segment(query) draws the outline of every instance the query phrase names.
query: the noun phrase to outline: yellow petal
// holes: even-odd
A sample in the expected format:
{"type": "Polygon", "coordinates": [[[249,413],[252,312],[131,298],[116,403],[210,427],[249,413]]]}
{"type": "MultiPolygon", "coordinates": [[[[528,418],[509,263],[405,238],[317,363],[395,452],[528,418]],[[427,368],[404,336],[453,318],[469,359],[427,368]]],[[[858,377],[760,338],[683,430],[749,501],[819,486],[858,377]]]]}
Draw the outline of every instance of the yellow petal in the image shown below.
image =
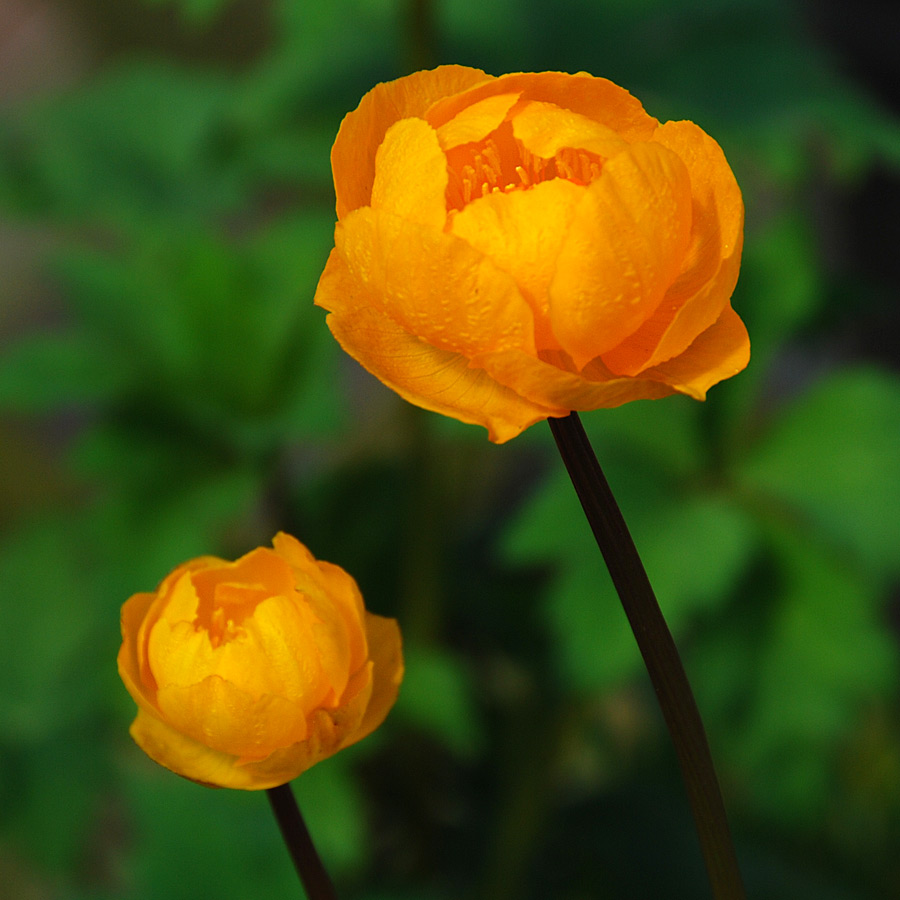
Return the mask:
{"type": "Polygon", "coordinates": [[[258,603],[271,596],[289,594],[293,588],[291,568],[272,549],[259,547],[233,562],[225,562],[193,573],[190,579],[200,605],[196,610],[188,606],[182,614],[176,612],[175,598],[167,605],[166,616],[171,622],[180,619],[191,621],[196,620],[205,627],[209,627],[214,610],[219,607],[227,607],[227,616],[239,622],[255,608],[258,603]]]}
{"type": "Polygon", "coordinates": [[[148,703],[155,691],[156,685],[154,681],[145,682],[142,672],[143,653],[139,654],[138,639],[141,625],[156,597],[155,593],[138,593],[129,598],[123,606],[121,613],[121,628],[123,640],[117,660],[119,674],[133,699],[140,704],[148,703]]]}
{"type": "Polygon", "coordinates": [[[294,536],[280,530],[274,537],[272,542],[274,551],[293,567],[304,570],[315,569],[317,561],[308,548],[294,536]]]}
{"type": "MultiPolygon", "coordinates": [[[[158,598],[161,603],[158,608],[151,609],[151,613],[157,613],[157,619],[165,618],[169,623],[180,622],[194,623],[197,617],[200,604],[200,599],[196,590],[193,579],[197,575],[213,569],[196,572],[184,572],[180,578],[172,583],[168,591],[158,593],[158,598]]],[[[148,636],[154,625],[152,616],[148,615],[145,619],[144,626],[148,628],[148,636]]]]}
{"type": "Polygon", "coordinates": [[[290,780],[295,775],[279,780],[259,779],[252,768],[236,766],[236,757],[216,751],[176,731],[157,717],[140,710],[130,729],[133,739],[152,760],[181,776],[208,786],[249,790],[273,787],[290,780]]]}
{"type": "MultiPolygon", "coordinates": [[[[253,613],[240,624],[226,627],[226,636],[211,642],[209,632],[189,622],[160,619],[151,632],[148,647],[151,668],[159,688],[195,686],[213,675],[220,678],[251,698],[271,693],[288,697],[307,713],[328,694],[329,684],[323,672],[314,633],[315,618],[310,608],[292,597],[273,597],[259,604],[253,613]]],[[[161,696],[158,692],[157,701],[164,713],[161,696]]]]}
{"type": "Polygon", "coordinates": [[[433,70],[419,72],[391,82],[379,84],[363,97],[358,107],[344,118],[332,150],[331,159],[334,176],[338,218],[342,218],[352,210],[369,204],[375,173],[375,153],[389,127],[399,120],[412,117],[421,117],[436,100],[452,95],[489,78],[482,70],[459,66],[443,66],[433,70]]]}
{"type": "Polygon", "coordinates": [[[296,587],[310,598],[317,598],[313,604],[313,609],[320,609],[325,597],[332,610],[331,619],[335,611],[344,625],[349,655],[348,670],[355,671],[362,665],[368,654],[365,638],[364,623],[365,610],[362,596],[355,580],[343,568],[324,561],[316,560],[305,546],[292,536],[281,532],[273,540],[274,549],[293,567],[296,587]]]}
{"type": "Polygon", "coordinates": [[[450,227],[452,233],[462,238],[493,261],[495,265],[512,276],[535,314],[535,338],[540,348],[559,347],[550,327],[548,290],[556,268],[557,256],[575,213],[576,208],[586,189],[558,177],[525,190],[491,193],[473,201],[451,218],[450,227]]]}
{"type": "Polygon", "coordinates": [[[585,368],[585,374],[593,370],[594,380],[590,379],[583,374],[569,371],[518,351],[505,351],[480,357],[475,361],[498,381],[537,403],[559,408],[554,416],[564,415],[574,410],[590,410],[600,408],[611,408],[636,399],[653,399],[669,395],[674,391],[665,385],[652,380],[615,377],[596,362],[585,368]]]}
{"type": "Polygon", "coordinates": [[[123,634],[128,630],[129,653],[137,666],[137,673],[132,672],[132,677],[138,677],[141,688],[151,699],[156,689],[156,682],[151,670],[147,650],[150,633],[162,614],[172,603],[173,594],[177,595],[174,602],[186,604],[184,618],[190,620],[196,616],[197,599],[191,580],[191,574],[209,567],[225,564],[224,560],[210,556],[203,556],[191,560],[175,568],[160,584],[155,594],[139,595],[142,599],[129,601],[132,605],[127,611],[123,608],[122,622],[123,634]]]}
{"type": "Polygon", "coordinates": [[[221,753],[262,759],[277,749],[290,745],[307,737],[307,715],[299,706],[280,696],[268,695],[253,698],[219,676],[212,675],[197,684],[160,686],[157,697],[160,717],[176,731],[221,753]]]}
{"type": "Polygon", "coordinates": [[[687,167],[693,200],[691,238],[681,272],[669,289],[658,310],[644,326],[604,357],[604,361],[612,369],[622,374],[634,374],[682,353],[698,335],[718,319],[730,298],[737,280],[740,263],[743,232],[743,205],[740,190],[718,144],[691,122],[669,122],[657,129],[653,139],[677,154],[687,167]]]}
{"type": "MultiPolygon", "coordinates": [[[[335,705],[345,690],[352,671],[361,664],[351,659],[351,630],[341,608],[330,597],[317,594],[302,595],[301,600],[307,606],[315,618],[311,626],[311,633],[316,662],[316,671],[321,674],[321,684],[328,687],[321,695],[317,689],[307,689],[303,697],[315,701],[314,706],[324,705],[331,706],[335,705]],[[351,669],[351,661],[357,664],[351,669]]],[[[364,649],[364,639],[361,628],[357,627],[353,636],[354,648],[360,656],[359,649],[364,649]]]]}
{"type": "Polygon", "coordinates": [[[737,252],[723,261],[717,271],[695,294],[679,303],[678,293],[681,280],[675,282],[652,317],[632,335],[602,357],[603,362],[614,372],[623,375],[637,375],[652,367],[682,354],[698,336],[716,322],[727,307],[737,281],[740,265],[740,247],[737,252]]]}
{"type": "Polygon", "coordinates": [[[533,101],[527,104],[516,112],[512,120],[514,135],[531,153],[546,159],[553,158],[562,148],[574,148],[586,150],[604,158],[610,157],[620,152],[628,146],[628,142],[612,129],[592,119],[550,103],[533,101]]]}
{"type": "Polygon", "coordinates": [[[370,372],[408,401],[427,409],[488,428],[491,441],[502,443],[517,435],[528,426],[550,415],[562,415],[559,409],[542,407],[525,399],[497,382],[481,370],[470,368],[466,358],[458,354],[436,349],[410,333],[378,310],[371,294],[351,273],[339,255],[333,250],[320,281],[315,302],[332,313],[327,320],[330,329],[345,351],[370,372]]]}
{"type": "Polygon", "coordinates": [[[243,773],[234,778],[234,757],[213,750],[177,732],[157,717],[141,709],[129,730],[132,737],[141,749],[155,762],[181,776],[208,786],[223,787],[248,787],[243,773]]]}
{"type": "Polygon", "coordinates": [[[355,671],[360,667],[368,656],[368,650],[364,623],[366,615],[362,596],[356,581],[341,567],[319,560],[319,577],[323,584],[332,609],[332,616],[336,612],[344,624],[348,645],[348,671],[355,671]]]}
{"type": "Polygon", "coordinates": [[[688,266],[708,267],[709,263],[703,257],[726,258],[739,252],[743,228],[744,208],[740,189],[718,143],[691,121],[666,122],[654,132],[653,141],[675,152],[686,166],[690,177],[692,194],[695,202],[690,252],[686,259],[688,266]]]}
{"type": "Polygon", "coordinates": [[[705,399],[707,390],[715,384],[738,373],[746,367],[750,356],[750,344],[746,329],[741,320],[731,307],[727,306],[717,322],[699,336],[683,354],[642,373],[642,377],[651,378],[670,385],[676,390],[700,400],[705,399]]]}
{"type": "Polygon", "coordinates": [[[554,333],[579,368],[595,357],[610,350],[639,328],[657,307],[680,268],[688,244],[691,221],[690,184],[686,168],[675,154],[659,145],[639,143],[607,161],[599,178],[587,189],[559,255],[556,274],[550,288],[550,313],[554,333]]]}
{"type": "Polygon", "coordinates": [[[366,613],[366,626],[371,659],[373,664],[371,694],[361,722],[341,746],[347,746],[364,738],[382,724],[397,698],[404,671],[401,644],[401,634],[396,620],[366,613]]]}
{"type": "Polygon", "coordinates": [[[508,93],[491,96],[464,108],[453,118],[442,126],[437,132],[442,150],[447,151],[465,143],[482,141],[503,122],[508,112],[519,99],[519,93],[508,93]]]}
{"type": "Polygon", "coordinates": [[[370,206],[439,230],[443,228],[446,217],[447,162],[438,140],[438,136],[428,123],[419,118],[408,118],[397,122],[389,128],[376,155],[376,166],[370,206]]]}
{"type": "Polygon", "coordinates": [[[310,718],[308,736],[305,740],[275,751],[270,756],[260,760],[237,760],[237,768],[245,770],[247,777],[253,781],[253,787],[266,787],[283,783],[290,780],[320,761],[334,754],[349,742],[347,737],[358,732],[371,695],[372,685],[372,664],[368,663],[351,681],[347,692],[352,692],[337,709],[316,710],[310,718]]]}
{"type": "Polygon", "coordinates": [[[199,601],[192,580],[192,572],[202,570],[181,565],[164,581],[158,590],[155,599],[146,613],[140,625],[137,642],[137,651],[141,669],[142,682],[146,685],[156,687],[157,681],[153,668],[149,647],[152,633],[163,617],[168,617],[169,622],[181,621],[192,624],[197,616],[199,601]]]}
{"type": "Polygon", "coordinates": [[[178,731],[157,717],[140,710],[130,730],[133,738],[150,758],[179,775],[209,786],[248,790],[262,790],[288,782],[319,761],[332,755],[348,742],[347,737],[358,733],[371,696],[372,679],[371,674],[372,665],[368,664],[355,678],[353,696],[338,710],[316,710],[310,720],[307,738],[275,750],[261,759],[245,758],[216,750],[178,731]]]}
{"type": "Polygon", "coordinates": [[[628,141],[649,140],[659,123],[656,119],[646,114],[640,102],[627,91],[606,79],[593,77],[585,73],[571,74],[554,72],[510,74],[462,89],[435,102],[424,115],[435,128],[440,128],[467,107],[495,95],[517,92],[521,93],[521,102],[534,101],[550,103],[588,118],[615,131],[628,141]]]}
{"type": "Polygon", "coordinates": [[[253,697],[269,693],[285,697],[306,713],[317,707],[334,690],[343,691],[348,677],[349,652],[345,630],[332,609],[323,607],[294,592],[290,597],[274,597],[260,604],[255,611],[243,624],[247,636],[220,647],[224,651],[217,673],[253,697]],[[328,618],[319,618],[319,611],[328,618]]]}
{"type": "Polygon", "coordinates": [[[335,228],[336,249],[357,281],[366,286],[371,303],[410,333],[442,350],[469,355],[489,349],[534,349],[533,313],[512,278],[466,242],[452,235],[378,210],[366,208],[354,211],[335,228]]]}

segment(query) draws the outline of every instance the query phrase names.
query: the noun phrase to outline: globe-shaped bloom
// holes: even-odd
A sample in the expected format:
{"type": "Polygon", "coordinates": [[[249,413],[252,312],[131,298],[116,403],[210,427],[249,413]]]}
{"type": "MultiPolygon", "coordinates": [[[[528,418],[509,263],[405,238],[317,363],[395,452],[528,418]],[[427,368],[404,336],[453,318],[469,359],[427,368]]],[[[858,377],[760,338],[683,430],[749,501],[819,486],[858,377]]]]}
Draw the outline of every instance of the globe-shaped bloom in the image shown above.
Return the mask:
{"type": "Polygon", "coordinates": [[[119,673],[139,709],[130,731],[134,739],[152,759],[188,779],[214,786],[248,789],[267,789],[291,780],[318,761],[363,738],[381,724],[396,699],[403,671],[398,623],[367,612],[355,581],[342,568],[318,560],[295,538],[279,532],[270,548],[260,547],[232,563],[212,556],[194,559],[176,568],[153,593],[134,594],[121,609],[123,642],[118,657],[119,673]]]}
{"type": "Polygon", "coordinates": [[[630,93],[602,78],[549,72],[491,77],[476,69],[448,65],[376,86],[344,120],[331,153],[338,215],[334,246],[314,300],[328,311],[327,324],[344,349],[384,383],[417,405],[486,427],[492,440],[503,443],[540,419],[679,392],[702,400],[710,386],[744,368],[750,356],[746,329],[729,304],[741,262],[743,206],[739,188],[718,144],[691,121],[658,123],[630,93]]]}

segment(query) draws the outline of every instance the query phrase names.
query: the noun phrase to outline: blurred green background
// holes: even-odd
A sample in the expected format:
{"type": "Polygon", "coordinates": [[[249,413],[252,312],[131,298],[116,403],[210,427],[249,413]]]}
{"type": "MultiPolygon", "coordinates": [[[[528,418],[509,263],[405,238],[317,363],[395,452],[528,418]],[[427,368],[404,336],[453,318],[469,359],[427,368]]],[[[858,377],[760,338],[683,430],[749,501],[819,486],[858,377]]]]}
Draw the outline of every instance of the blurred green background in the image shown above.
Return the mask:
{"type": "Polygon", "coordinates": [[[583,415],[682,650],[710,733],[752,899],[864,900],[900,897],[900,725],[898,671],[900,489],[899,256],[900,144],[896,16],[889,3],[796,5],[775,0],[402,0],[1,0],[0,14],[0,899],[135,900],[298,896],[300,891],[262,794],[204,790],[149,763],[126,734],[135,708],[115,674],[119,606],[133,591],[150,590],[175,563],[204,552],[236,557],[284,528],[355,575],[372,610],[401,619],[409,669],[399,704],[377,736],[307,772],[294,784],[321,850],[347,900],[707,897],[702,864],[671,749],[630,634],[544,424],[498,448],[482,432],[408,407],[339,352],[311,299],[333,237],[329,147],[342,117],[374,83],[443,61],[477,65],[494,74],[517,70],[587,70],[627,86],[657,118],[692,118],[721,142],[746,195],[748,244],[735,304],[750,329],[754,355],[747,372],[713,390],[705,406],[679,397],[583,415]]]}

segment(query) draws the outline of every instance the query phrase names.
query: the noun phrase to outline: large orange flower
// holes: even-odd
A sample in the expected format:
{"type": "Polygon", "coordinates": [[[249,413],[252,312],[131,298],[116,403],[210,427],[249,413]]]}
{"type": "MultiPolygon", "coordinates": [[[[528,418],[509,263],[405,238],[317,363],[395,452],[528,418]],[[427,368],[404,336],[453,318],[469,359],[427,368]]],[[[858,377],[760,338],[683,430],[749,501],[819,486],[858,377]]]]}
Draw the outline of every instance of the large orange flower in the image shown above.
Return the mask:
{"type": "Polygon", "coordinates": [[[492,77],[476,69],[448,65],[376,86],[343,121],[332,152],[338,221],[334,245],[314,299],[329,312],[328,325],[344,349],[401,396],[422,407],[487,427],[492,440],[503,443],[540,419],[679,392],[703,400],[709,386],[742,370],[749,358],[748,334],[729,303],[738,274],[742,243],[743,205],[739,188],[718,144],[690,121],[658,123],[631,94],[602,78],[549,72],[492,77]]]}
{"type": "Polygon", "coordinates": [[[204,556],[178,566],[153,593],[136,593],[122,609],[123,642],[118,657],[119,673],[140,710],[131,728],[132,737],[153,760],[183,776],[210,786],[263,790],[287,782],[318,761],[363,738],[381,724],[396,699],[403,668],[397,622],[367,613],[354,579],[336,565],[316,560],[297,539],[279,532],[270,548],[258,548],[234,562],[204,556]]]}

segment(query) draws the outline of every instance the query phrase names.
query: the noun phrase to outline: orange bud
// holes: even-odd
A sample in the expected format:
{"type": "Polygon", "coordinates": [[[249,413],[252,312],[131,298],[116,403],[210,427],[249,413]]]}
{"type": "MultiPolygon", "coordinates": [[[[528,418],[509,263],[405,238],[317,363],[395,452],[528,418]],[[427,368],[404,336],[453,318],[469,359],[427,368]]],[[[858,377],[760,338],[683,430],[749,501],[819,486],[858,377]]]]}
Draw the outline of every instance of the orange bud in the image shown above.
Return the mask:
{"type": "Polygon", "coordinates": [[[490,439],[500,444],[547,417],[680,393],[703,400],[709,387],[743,369],[750,358],[747,332],[729,304],[739,271],[743,234],[743,206],[740,190],[718,144],[690,121],[658,124],[632,95],[603,78],[550,72],[492,77],[476,69],[447,65],[376,86],[344,120],[331,153],[338,214],[334,247],[319,283],[314,302],[328,311],[327,324],[344,349],[387,385],[419,406],[488,428],[490,439]]]}
{"type": "Polygon", "coordinates": [[[156,762],[187,778],[207,785],[251,790],[271,788],[291,780],[318,761],[363,738],[380,725],[396,699],[403,672],[400,634],[396,621],[367,613],[355,580],[338,566],[316,560],[297,539],[279,532],[270,548],[259,547],[232,563],[215,557],[201,557],[180,565],[162,581],[155,593],[136,593],[122,607],[123,642],[118,657],[119,674],[140,710],[130,730],[135,741],[156,762]]]}

